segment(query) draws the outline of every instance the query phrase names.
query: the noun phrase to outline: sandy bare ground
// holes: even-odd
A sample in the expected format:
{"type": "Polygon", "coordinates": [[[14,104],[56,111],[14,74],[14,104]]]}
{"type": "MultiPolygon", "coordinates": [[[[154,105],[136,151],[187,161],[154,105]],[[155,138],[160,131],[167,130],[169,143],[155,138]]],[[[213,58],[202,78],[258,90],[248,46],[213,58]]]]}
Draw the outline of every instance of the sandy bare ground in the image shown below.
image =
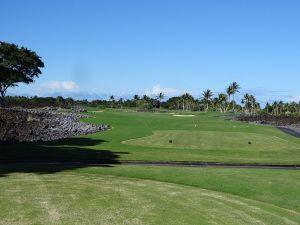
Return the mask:
{"type": "Polygon", "coordinates": [[[196,115],[185,115],[175,114],[172,116],[179,117],[194,117],[196,115]]]}
{"type": "Polygon", "coordinates": [[[90,111],[88,112],[95,113],[102,113],[103,111],[104,110],[100,110],[98,111],[90,111]]]}

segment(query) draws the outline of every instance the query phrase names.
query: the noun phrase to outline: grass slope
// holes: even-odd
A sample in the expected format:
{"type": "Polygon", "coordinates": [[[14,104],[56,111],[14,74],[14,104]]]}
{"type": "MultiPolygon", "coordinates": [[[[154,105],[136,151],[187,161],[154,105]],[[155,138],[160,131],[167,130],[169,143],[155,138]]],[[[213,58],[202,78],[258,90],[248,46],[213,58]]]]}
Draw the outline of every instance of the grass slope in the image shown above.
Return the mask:
{"type": "Polygon", "coordinates": [[[0,224],[110,224],[170,224],[174,225],[195,224],[226,224],[230,225],[239,224],[300,224],[300,214],[268,204],[224,193],[176,184],[145,180],[98,175],[86,173],[84,175],[71,172],[61,172],[54,174],[14,173],[0,179],[0,224]]]}

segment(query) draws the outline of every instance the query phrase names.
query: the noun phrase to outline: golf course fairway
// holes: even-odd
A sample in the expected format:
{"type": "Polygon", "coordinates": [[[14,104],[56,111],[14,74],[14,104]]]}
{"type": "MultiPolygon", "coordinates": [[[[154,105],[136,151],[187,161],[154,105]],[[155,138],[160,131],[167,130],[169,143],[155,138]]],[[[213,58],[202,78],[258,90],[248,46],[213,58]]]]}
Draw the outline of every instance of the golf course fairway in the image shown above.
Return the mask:
{"type": "Polygon", "coordinates": [[[0,208],[1,224],[105,224],[109,225],[116,224],[171,224],[175,225],[192,224],[226,224],[230,225],[253,224],[298,224],[300,220],[300,214],[295,212],[268,204],[220,192],[176,184],[148,180],[90,174],[79,174],[67,172],[62,172],[57,174],[22,174],[16,173],[0,180],[1,201],[0,208]]]}

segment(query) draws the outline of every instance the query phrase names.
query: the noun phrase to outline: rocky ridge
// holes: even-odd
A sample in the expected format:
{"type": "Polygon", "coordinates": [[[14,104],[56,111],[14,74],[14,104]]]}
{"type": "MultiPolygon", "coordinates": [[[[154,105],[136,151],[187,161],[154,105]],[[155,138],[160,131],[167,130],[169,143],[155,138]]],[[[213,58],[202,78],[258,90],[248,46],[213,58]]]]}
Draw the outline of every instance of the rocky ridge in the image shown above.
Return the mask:
{"type": "Polygon", "coordinates": [[[287,133],[291,134],[294,136],[300,137],[300,117],[298,116],[279,115],[279,116],[263,114],[264,115],[248,115],[242,114],[233,118],[236,120],[251,123],[261,124],[264,125],[268,125],[276,127],[287,133]]]}
{"type": "Polygon", "coordinates": [[[30,142],[43,141],[48,141],[61,139],[75,136],[88,134],[103,131],[109,129],[109,125],[88,124],[78,121],[82,118],[86,118],[89,116],[81,114],[61,112],[43,109],[6,109],[0,108],[0,143],[30,142]]]}

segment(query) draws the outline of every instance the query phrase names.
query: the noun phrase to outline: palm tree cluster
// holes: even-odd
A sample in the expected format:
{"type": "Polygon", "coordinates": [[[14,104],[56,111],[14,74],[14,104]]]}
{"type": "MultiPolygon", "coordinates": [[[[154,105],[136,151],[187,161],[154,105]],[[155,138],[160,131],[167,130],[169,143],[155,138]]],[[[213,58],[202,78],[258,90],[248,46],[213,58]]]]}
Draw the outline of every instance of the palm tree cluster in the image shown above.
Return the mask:
{"type": "Polygon", "coordinates": [[[266,103],[266,105],[263,111],[263,112],[274,115],[283,115],[296,114],[300,114],[300,102],[298,102],[298,103],[294,101],[289,103],[285,103],[282,101],[275,101],[272,103],[266,103]]]}
{"type": "Polygon", "coordinates": [[[236,93],[238,93],[241,87],[240,86],[237,82],[232,82],[226,89],[226,93],[219,93],[217,97],[213,98],[213,92],[209,89],[208,89],[202,93],[202,103],[205,105],[204,110],[206,113],[210,108],[213,110],[219,111],[223,113],[225,113],[229,111],[229,109],[232,109],[235,113],[236,111],[236,106],[235,97],[236,93]]]}
{"type": "Polygon", "coordinates": [[[235,112],[243,108],[235,102],[235,95],[240,91],[240,85],[236,82],[232,82],[226,89],[225,93],[219,93],[215,98],[213,93],[211,89],[204,90],[200,99],[196,99],[188,93],[184,94],[184,95],[171,98],[166,102],[166,108],[187,111],[185,110],[194,111],[206,111],[204,112],[213,111],[219,111],[225,113],[231,110],[235,112]]]}
{"type": "MultiPolygon", "coordinates": [[[[87,106],[91,106],[107,108],[134,108],[137,110],[159,110],[164,109],[188,111],[202,111],[206,112],[211,111],[218,111],[222,113],[225,113],[229,111],[236,112],[241,111],[247,113],[256,113],[260,106],[253,95],[249,94],[245,94],[242,100],[242,106],[235,101],[236,94],[240,91],[241,87],[237,82],[233,82],[221,93],[214,94],[212,90],[208,89],[202,92],[201,98],[196,98],[188,93],[178,96],[172,97],[164,101],[166,97],[163,92],[157,94],[157,96],[153,97],[146,95],[140,96],[136,94],[130,99],[117,98],[116,96],[110,96],[108,100],[95,100],[91,101],[83,100],[80,101],[69,98],[65,99],[60,96],[56,98],[44,98],[6,97],[10,106],[21,105],[29,105],[36,107],[49,105],[50,106],[55,106],[68,107],[72,104],[87,106]]],[[[300,112],[300,103],[291,103],[275,102],[272,104],[267,104],[265,110],[266,112],[277,115],[290,112],[292,113],[296,112],[300,112]]]]}
{"type": "Polygon", "coordinates": [[[242,104],[244,104],[243,109],[242,107],[242,112],[247,113],[253,114],[257,112],[258,109],[260,109],[260,105],[257,101],[255,97],[256,96],[254,96],[250,94],[245,94],[242,100],[242,104]]]}

